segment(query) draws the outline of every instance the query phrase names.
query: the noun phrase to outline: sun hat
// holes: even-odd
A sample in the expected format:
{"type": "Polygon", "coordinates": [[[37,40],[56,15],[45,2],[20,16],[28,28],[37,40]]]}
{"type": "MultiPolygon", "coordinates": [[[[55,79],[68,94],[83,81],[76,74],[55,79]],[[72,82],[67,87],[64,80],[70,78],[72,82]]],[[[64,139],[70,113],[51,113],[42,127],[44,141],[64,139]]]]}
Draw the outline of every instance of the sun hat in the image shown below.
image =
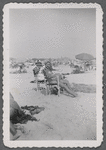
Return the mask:
{"type": "Polygon", "coordinates": [[[50,61],[46,61],[45,64],[46,66],[47,64],[51,65],[51,62],[50,61]]]}
{"type": "Polygon", "coordinates": [[[42,62],[39,60],[37,60],[35,64],[37,65],[35,66],[42,66],[42,62]]]}

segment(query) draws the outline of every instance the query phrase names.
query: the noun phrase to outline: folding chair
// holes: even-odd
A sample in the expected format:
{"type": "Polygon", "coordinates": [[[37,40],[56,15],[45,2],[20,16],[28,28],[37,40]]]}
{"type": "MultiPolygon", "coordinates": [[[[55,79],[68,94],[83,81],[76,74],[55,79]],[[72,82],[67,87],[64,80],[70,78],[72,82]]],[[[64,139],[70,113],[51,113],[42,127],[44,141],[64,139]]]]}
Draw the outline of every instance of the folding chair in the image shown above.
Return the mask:
{"type": "Polygon", "coordinates": [[[45,78],[43,79],[39,79],[38,75],[36,75],[35,78],[37,86],[37,92],[41,91],[40,90],[40,84],[45,84],[46,90],[46,96],[47,94],[47,82],[45,78]]]}
{"type": "Polygon", "coordinates": [[[58,97],[60,94],[60,90],[59,81],[59,77],[57,77],[57,83],[52,83],[47,80],[48,79],[45,80],[47,92],[45,93],[48,93],[49,96],[51,94],[51,90],[50,89],[55,86],[57,87],[58,91],[58,97]]]}
{"type": "MultiPolygon", "coordinates": [[[[46,86],[45,82],[46,84],[45,78],[43,78],[41,77],[40,79],[39,74],[41,75],[42,74],[40,69],[39,71],[39,68],[35,67],[33,70],[33,72],[37,86],[37,92],[40,91],[40,84],[42,83],[43,85],[43,82],[46,86]]],[[[46,88],[46,92],[47,94],[47,90],[46,88]]]]}

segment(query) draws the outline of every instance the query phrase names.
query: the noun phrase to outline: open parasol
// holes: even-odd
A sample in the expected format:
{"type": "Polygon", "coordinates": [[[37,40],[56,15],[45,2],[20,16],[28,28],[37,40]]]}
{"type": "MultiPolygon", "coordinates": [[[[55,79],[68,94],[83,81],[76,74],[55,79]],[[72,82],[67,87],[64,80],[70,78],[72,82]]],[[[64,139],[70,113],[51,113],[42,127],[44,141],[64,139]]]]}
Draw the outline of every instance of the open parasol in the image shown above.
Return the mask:
{"type": "Polygon", "coordinates": [[[89,61],[94,59],[95,58],[91,55],[86,53],[82,53],[77,55],[76,54],[75,58],[83,61],[89,61]]]}

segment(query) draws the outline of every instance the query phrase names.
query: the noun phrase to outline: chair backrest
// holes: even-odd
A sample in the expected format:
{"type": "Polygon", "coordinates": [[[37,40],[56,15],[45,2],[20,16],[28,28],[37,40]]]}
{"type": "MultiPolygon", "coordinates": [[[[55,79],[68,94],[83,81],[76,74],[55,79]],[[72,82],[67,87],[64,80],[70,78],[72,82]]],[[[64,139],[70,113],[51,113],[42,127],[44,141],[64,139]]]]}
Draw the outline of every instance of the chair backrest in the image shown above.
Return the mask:
{"type": "MultiPolygon", "coordinates": [[[[44,76],[47,81],[49,84],[50,85],[57,85],[58,87],[56,92],[57,92],[59,97],[60,93],[59,82],[59,77],[57,77],[57,83],[56,84],[52,84],[50,81],[49,75],[48,77],[47,74],[47,70],[48,72],[47,68],[44,68],[43,71],[44,76]]],[[[57,95],[57,94],[56,93],[56,95],[57,95]]]]}
{"type": "Polygon", "coordinates": [[[33,73],[35,77],[39,72],[41,70],[37,67],[36,66],[33,70],[33,73]]]}
{"type": "Polygon", "coordinates": [[[43,70],[43,73],[46,80],[48,80],[47,74],[46,71],[47,71],[45,67],[43,70]]]}

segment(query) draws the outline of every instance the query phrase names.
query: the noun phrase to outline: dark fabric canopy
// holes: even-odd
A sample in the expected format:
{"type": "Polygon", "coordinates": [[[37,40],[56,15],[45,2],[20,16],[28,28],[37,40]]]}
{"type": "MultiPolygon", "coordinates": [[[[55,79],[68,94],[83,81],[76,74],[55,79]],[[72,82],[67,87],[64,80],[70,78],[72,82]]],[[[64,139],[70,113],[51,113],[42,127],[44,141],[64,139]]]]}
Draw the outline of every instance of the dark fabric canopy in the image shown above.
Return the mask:
{"type": "Polygon", "coordinates": [[[93,60],[95,58],[91,55],[86,53],[82,53],[77,55],[76,54],[75,58],[81,60],[86,61],[93,60]]]}

